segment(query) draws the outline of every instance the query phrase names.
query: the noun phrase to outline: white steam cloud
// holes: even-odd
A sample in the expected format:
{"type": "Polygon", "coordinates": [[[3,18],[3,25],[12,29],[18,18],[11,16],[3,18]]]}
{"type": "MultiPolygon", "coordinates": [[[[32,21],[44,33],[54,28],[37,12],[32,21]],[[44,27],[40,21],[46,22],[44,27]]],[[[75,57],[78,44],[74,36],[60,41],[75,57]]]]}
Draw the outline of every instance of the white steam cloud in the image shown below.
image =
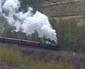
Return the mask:
{"type": "Polygon", "coordinates": [[[39,37],[41,38],[45,37],[51,40],[53,40],[57,43],[56,31],[53,29],[52,30],[52,26],[50,24],[47,16],[43,14],[38,11],[37,10],[35,14],[33,14],[33,8],[32,7],[28,7],[28,10],[24,13],[23,11],[19,11],[20,5],[20,1],[18,0],[0,0],[0,15],[1,13],[3,17],[4,16],[7,20],[10,26],[14,26],[16,28],[15,31],[17,32],[22,31],[22,32],[27,34],[25,35],[30,35],[36,32],[34,31],[37,31],[39,37]]]}

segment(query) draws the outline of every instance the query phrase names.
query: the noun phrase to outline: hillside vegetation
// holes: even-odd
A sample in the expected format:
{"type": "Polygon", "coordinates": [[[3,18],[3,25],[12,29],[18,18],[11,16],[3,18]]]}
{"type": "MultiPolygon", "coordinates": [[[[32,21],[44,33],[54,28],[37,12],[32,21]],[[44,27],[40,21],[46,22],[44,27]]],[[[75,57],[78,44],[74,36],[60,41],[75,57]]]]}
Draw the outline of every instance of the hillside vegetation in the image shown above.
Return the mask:
{"type": "Polygon", "coordinates": [[[6,67],[5,69],[9,69],[8,67],[10,67],[10,69],[76,69],[74,68],[81,67],[79,68],[83,69],[85,68],[84,59],[81,59],[81,62],[80,59],[69,57],[63,57],[60,55],[64,53],[61,52],[49,51],[36,49],[28,48],[28,52],[26,54],[26,50],[24,51],[22,47],[18,47],[15,45],[0,44],[0,64],[3,60],[4,64],[1,65],[6,67]],[[79,66],[77,65],[80,64],[79,66]]]}
{"type": "MultiPolygon", "coordinates": [[[[58,43],[62,48],[65,51],[71,51],[84,53],[85,55],[85,15],[84,8],[85,8],[84,4],[84,0],[21,0],[22,2],[21,4],[22,6],[20,10],[23,10],[25,12],[28,5],[26,4],[28,4],[33,7],[35,11],[38,10],[47,15],[51,24],[52,25],[54,29],[56,29],[58,39],[58,43]]],[[[5,44],[1,44],[0,42],[0,62],[4,61],[7,65],[12,67],[11,69],[44,69],[76,69],[80,68],[81,69],[85,69],[85,59],[81,59],[80,60],[81,56],[78,58],[73,57],[73,52],[72,53],[72,54],[68,52],[70,54],[65,53],[60,51],[61,52],[48,51],[39,49],[27,48],[23,48],[22,45],[19,47],[17,45],[5,44]],[[64,55],[65,57],[60,56],[63,55],[64,55]],[[67,55],[69,56],[66,56],[65,55],[65,54],[67,55]],[[70,57],[69,55],[71,55],[70,57]]],[[[15,28],[11,27],[8,25],[6,20],[2,17],[0,17],[0,37],[6,37],[17,38],[21,39],[34,40],[39,41],[39,40],[36,33],[30,36],[26,36],[24,33],[20,32],[17,33],[15,32],[10,31],[15,28]]]]}

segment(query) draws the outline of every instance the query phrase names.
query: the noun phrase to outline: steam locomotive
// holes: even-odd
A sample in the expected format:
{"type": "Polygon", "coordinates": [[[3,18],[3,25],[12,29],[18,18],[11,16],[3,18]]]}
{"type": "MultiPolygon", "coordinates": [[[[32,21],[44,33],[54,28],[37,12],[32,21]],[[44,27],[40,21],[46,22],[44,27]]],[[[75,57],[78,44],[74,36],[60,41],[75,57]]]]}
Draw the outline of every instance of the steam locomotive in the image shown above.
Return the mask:
{"type": "Polygon", "coordinates": [[[0,43],[15,44],[16,44],[20,46],[27,47],[38,48],[42,49],[53,50],[57,51],[61,49],[59,45],[53,44],[49,44],[36,41],[25,40],[13,38],[1,37],[0,38],[0,43]]]}

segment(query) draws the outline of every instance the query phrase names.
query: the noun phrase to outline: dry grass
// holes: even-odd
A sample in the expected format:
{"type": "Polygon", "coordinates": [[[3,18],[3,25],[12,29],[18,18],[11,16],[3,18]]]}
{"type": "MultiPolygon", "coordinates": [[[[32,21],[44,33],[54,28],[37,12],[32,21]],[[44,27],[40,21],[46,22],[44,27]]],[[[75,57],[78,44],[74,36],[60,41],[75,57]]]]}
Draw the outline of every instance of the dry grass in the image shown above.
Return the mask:
{"type": "Polygon", "coordinates": [[[42,61],[32,59],[32,57],[28,56],[30,57],[23,56],[23,54],[19,51],[18,50],[14,51],[12,49],[6,48],[0,48],[0,56],[1,60],[2,60],[8,63],[9,65],[14,66],[20,67],[24,66],[29,67],[33,69],[57,69],[58,68],[63,69],[62,66],[64,64],[58,64],[54,61],[50,61],[45,63],[45,62],[41,60],[42,61]]]}
{"type": "MultiPolygon", "coordinates": [[[[18,69],[74,69],[74,66],[70,64],[70,65],[67,63],[58,62],[53,60],[50,60],[45,62],[43,58],[43,60],[38,60],[36,57],[35,59],[31,56],[26,56],[18,49],[9,48],[3,47],[1,48],[0,46],[0,59],[5,62],[10,66],[15,67],[18,69]]],[[[85,69],[83,68],[85,67],[81,68],[81,69],[85,69]]]]}

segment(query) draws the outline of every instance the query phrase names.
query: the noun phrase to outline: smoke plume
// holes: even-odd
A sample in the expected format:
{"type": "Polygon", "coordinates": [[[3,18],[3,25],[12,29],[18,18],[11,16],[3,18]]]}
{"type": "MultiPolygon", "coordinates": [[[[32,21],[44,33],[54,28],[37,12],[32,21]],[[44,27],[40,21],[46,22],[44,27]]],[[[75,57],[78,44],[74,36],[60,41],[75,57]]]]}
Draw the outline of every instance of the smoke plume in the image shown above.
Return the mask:
{"type": "Polygon", "coordinates": [[[15,30],[17,32],[21,31],[22,32],[27,34],[25,35],[30,35],[34,33],[35,33],[35,30],[38,34],[39,38],[43,38],[43,37],[47,38],[51,40],[53,40],[57,43],[56,31],[54,30],[50,24],[47,16],[43,14],[38,11],[35,12],[35,14],[33,14],[33,8],[32,7],[28,7],[28,10],[26,12],[20,11],[19,12],[20,5],[20,1],[18,0],[0,0],[0,14],[5,17],[8,22],[8,23],[10,26],[14,26],[15,28],[14,32],[15,30]]]}

